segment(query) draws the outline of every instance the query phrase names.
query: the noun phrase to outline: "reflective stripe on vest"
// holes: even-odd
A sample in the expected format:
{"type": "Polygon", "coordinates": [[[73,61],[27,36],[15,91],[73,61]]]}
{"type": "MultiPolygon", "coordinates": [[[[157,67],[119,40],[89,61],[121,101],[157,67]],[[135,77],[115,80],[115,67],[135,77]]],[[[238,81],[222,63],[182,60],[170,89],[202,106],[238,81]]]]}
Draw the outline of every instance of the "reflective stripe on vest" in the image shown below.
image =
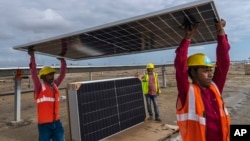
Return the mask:
{"type": "MultiPolygon", "coordinates": [[[[190,84],[189,89],[186,100],[184,105],[183,106],[178,97],[177,102],[177,108],[176,112],[177,120],[177,125],[178,123],[180,133],[182,137],[183,141],[206,141],[206,124],[205,111],[202,98],[201,95],[199,86],[198,86],[194,84],[190,84]]],[[[219,107],[220,117],[222,132],[222,141],[229,141],[230,125],[230,118],[228,114],[228,112],[221,96],[220,92],[217,87],[213,82],[209,87],[209,88],[214,94],[219,107]]]]}
{"type": "MultiPolygon", "coordinates": [[[[38,98],[36,101],[37,103],[46,102],[54,102],[55,100],[55,98],[43,96],[42,98],[38,98]]],[[[59,101],[59,100],[60,99],[56,100],[59,101]]]]}
{"type": "MultiPolygon", "coordinates": [[[[38,103],[45,102],[54,102],[55,100],[55,98],[53,97],[47,97],[43,95],[43,97],[39,98],[36,99],[37,104],[38,103]]],[[[46,89],[45,85],[42,79],[41,81],[41,85],[42,91],[45,91],[46,89]]],[[[59,97],[58,100],[56,101],[59,101],[59,97]]]]}
{"type": "Polygon", "coordinates": [[[195,108],[196,110],[195,102],[195,98],[194,89],[193,85],[191,85],[189,91],[189,95],[188,99],[189,97],[188,108],[188,113],[181,114],[177,114],[177,121],[193,120],[199,122],[201,124],[206,125],[206,120],[205,118],[200,116],[197,114],[196,113],[195,108]]]}
{"type": "MultiPolygon", "coordinates": [[[[216,87],[214,87],[218,94],[219,93],[220,93],[215,83],[213,81],[212,84],[216,87]]],[[[230,115],[229,114],[227,109],[224,105],[223,109],[224,107],[224,111],[226,115],[230,115]]],[[[220,94],[220,96],[221,96],[221,95],[220,94]]],[[[222,99],[222,98],[221,97],[221,99],[222,99]]]]}
{"type": "Polygon", "coordinates": [[[41,80],[41,90],[38,95],[37,93],[36,95],[36,99],[38,116],[38,122],[39,124],[52,122],[58,120],[59,118],[59,110],[60,106],[59,99],[60,101],[59,95],[59,91],[56,85],[54,83],[51,87],[50,85],[46,83],[41,80]]]}
{"type": "MultiPolygon", "coordinates": [[[[144,74],[144,79],[142,81],[142,86],[143,92],[144,94],[148,94],[149,90],[149,76],[147,72],[144,74]]],[[[160,90],[158,84],[158,74],[155,72],[153,72],[154,79],[155,83],[155,87],[156,93],[160,93],[160,90]]]]}

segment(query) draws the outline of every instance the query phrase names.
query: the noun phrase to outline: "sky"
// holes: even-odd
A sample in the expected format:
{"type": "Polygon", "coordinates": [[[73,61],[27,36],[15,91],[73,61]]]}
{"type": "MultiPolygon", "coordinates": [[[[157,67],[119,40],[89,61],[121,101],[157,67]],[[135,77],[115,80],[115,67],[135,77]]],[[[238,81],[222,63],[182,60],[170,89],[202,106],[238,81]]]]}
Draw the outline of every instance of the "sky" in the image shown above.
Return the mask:
{"type": "MultiPolygon", "coordinates": [[[[0,68],[7,67],[24,67],[29,65],[29,55],[25,52],[12,49],[15,46],[33,42],[86,29],[97,26],[110,23],[153,12],[192,2],[197,0],[113,0],[37,0],[33,1],[27,0],[0,0],[0,28],[1,26],[0,35],[0,68]]],[[[220,17],[226,20],[227,24],[225,30],[228,36],[231,47],[230,53],[231,61],[242,61],[250,59],[250,1],[244,0],[231,1],[223,0],[214,0],[217,9],[220,17]]],[[[69,65],[130,65],[145,64],[149,62],[156,64],[160,64],[173,63],[175,55],[174,50],[164,50],[155,52],[133,55],[128,55],[116,57],[112,57],[79,61],[67,61],[69,65]]],[[[215,50],[216,44],[193,47],[189,51],[189,55],[198,52],[205,52],[214,62],[215,58],[215,50]]],[[[58,60],[52,57],[36,54],[36,58],[37,64],[47,65],[58,64],[58,60]]]]}

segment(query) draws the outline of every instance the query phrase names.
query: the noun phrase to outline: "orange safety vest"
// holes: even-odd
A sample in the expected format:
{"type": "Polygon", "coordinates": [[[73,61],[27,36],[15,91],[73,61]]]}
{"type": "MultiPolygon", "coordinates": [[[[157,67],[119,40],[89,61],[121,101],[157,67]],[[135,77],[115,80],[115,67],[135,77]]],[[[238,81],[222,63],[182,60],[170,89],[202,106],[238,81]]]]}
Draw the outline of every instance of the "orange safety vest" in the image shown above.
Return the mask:
{"type": "Polygon", "coordinates": [[[59,98],[59,91],[56,85],[54,83],[53,86],[49,86],[49,84],[45,83],[41,80],[41,90],[39,94],[35,94],[35,98],[37,105],[38,120],[38,124],[53,122],[54,121],[59,120],[59,109],[60,105],[59,98]]]}
{"type": "MultiPolygon", "coordinates": [[[[178,97],[177,104],[177,108],[176,112],[177,120],[177,125],[178,123],[180,133],[182,137],[183,141],[206,141],[206,122],[205,111],[202,98],[201,95],[199,86],[198,86],[194,84],[190,84],[189,89],[189,91],[184,105],[182,106],[179,98],[178,97]]],[[[221,121],[221,125],[223,137],[223,141],[229,141],[230,135],[230,118],[220,93],[217,87],[213,82],[208,89],[211,89],[215,95],[217,102],[218,102],[221,121]]]]}

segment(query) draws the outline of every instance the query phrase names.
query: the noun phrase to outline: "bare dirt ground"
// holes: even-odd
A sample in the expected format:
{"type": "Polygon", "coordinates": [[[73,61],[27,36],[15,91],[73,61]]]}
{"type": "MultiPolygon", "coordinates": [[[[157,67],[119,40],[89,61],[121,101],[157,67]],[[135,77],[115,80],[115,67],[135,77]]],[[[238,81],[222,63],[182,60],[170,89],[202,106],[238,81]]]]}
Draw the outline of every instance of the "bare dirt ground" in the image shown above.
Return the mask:
{"type": "MultiPolygon", "coordinates": [[[[14,89],[14,81],[12,77],[0,78],[0,141],[36,141],[38,136],[36,118],[36,107],[33,98],[33,93],[31,92],[22,93],[21,98],[21,122],[13,123],[15,115],[14,108],[14,96],[12,95],[3,96],[3,94],[9,93],[13,93],[14,89]]],[[[166,138],[175,132],[169,125],[176,127],[175,110],[176,97],[177,93],[173,67],[166,67],[167,88],[162,88],[162,94],[158,97],[160,116],[163,122],[148,121],[146,120],[142,123],[125,131],[104,139],[107,141],[145,141],[157,141],[166,140],[166,138]]],[[[250,83],[248,82],[250,79],[250,75],[245,75],[244,70],[244,65],[240,64],[235,64],[230,66],[230,71],[227,78],[226,86],[224,89],[223,96],[229,110],[231,116],[232,124],[250,124],[250,117],[249,113],[250,109],[250,83]]],[[[141,72],[144,70],[131,70],[127,71],[101,72],[93,72],[93,79],[117,78],[118,77],[134,76],[136,72],[141,72]]],[[[60,116],[65,128],[66,141],[70,140],[68,117],[67,100],[61,100],[61,107],[60,116]]],[[[68,83],[72,82],[88,80],[89,74],[87,73],[82,73],[80,74],[67,74],[65,80],[61,86],[61,88],[65,88],[68,83]]],[[[32,90],[33,85],[31,79],[22,79],[22,91],[32,90]]],[[[66,96],[66,89],[61,89],[61,95],[66,96]]],[[[157,73],[161,74],[161,69],[156,69],[157,73]]],[[[161,75],[160,77],[160,83],[161,81],[161,75]]]]}

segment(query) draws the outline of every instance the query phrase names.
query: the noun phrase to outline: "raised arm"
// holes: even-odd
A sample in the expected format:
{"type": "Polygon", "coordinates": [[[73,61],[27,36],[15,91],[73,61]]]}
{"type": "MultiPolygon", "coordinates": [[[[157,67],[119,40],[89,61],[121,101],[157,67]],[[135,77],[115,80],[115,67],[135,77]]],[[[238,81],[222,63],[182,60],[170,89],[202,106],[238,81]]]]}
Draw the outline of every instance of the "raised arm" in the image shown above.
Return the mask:
{"type": "Polygon", "coordinates": [[[217,31],[217,42],[216,55],[217,59],[216,66],[217,66],[215,69],[213,80],[217,86],[220,92],[222,93],[223,89],[223,88],[225,84],[226,79],[230,64],[230,58],[229,54],[230,46],[228,41],[227,36],[225,33],[224,28],[226,24],[226,21],[223,19],[222,19],[216,23],[215,26],[215,27],[217,31]]]}
{"type": "Polygon", "coordinates": [[[178,92],[178,96],[183,104],[185,100],[189,85],[188,79],[187,64],[187,60],[188,48],[190,44],[193,34],[195,33],[198,26],[198,24],[194,24],[196,25],[186,27],[185,30],[185,35],[179,46],[175,51],[176,55],[175,59],[174,64],[176,71],[176,79],[178,92]]]}
{"type": "Polygon", "coordinates": [[[30,56],[30,63],[29,65],[30,69],[30,73],[33,81],[34,87],[34,93],[37,94],[38,94],[41,89],[40,79],[39,79],[37,74],[36,63],[35,58],[34,51],[35,50],[31,49],[27,51],[29,52],[28,53],[30,56]]]}
{"type": "Polygon", "coordinates": [[[57,86],[59,86],[65,77],[66,73],[66,66],[67,66],[66,62],[64,58],[58,58],[56,59],[60,60],[61,64],[59,76],[54,80],[56,81],[54,81],[57,86]]]}

